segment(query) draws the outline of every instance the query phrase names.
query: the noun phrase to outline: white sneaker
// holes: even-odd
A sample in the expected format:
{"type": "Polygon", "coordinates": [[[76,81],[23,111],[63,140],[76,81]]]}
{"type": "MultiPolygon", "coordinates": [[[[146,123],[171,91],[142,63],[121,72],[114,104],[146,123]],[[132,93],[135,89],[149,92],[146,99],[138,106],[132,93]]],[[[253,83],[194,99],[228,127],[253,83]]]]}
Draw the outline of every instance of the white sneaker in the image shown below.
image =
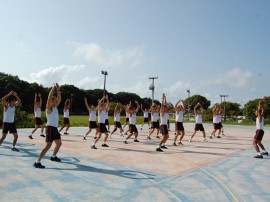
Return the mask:
{"type": "Polygon", "coordinates": [[[190,137],[189,142],[192,142],[192,139],[190,137]]]}
{"type": "Polygon", "coordinates": [[[203,142],[208,142],[207,139],[204,139],[203,142]]]}

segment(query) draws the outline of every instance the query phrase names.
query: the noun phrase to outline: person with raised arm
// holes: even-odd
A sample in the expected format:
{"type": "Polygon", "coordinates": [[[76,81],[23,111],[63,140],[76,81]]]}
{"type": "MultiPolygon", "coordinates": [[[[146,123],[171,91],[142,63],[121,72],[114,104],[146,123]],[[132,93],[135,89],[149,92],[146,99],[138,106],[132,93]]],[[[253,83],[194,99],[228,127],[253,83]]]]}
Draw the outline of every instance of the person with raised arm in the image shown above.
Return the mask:
{"type": "Polygon", "coordinates": [[[112,136],[116,131],[118,127],[120,130],[120,136],[123,136],[122,132],[123,134],[123,131],[122,126],[120,120],[120,114],[122,110],[121,106],[119,102],[117,102],[114,112],[114,125],[115,127],[110,136],[111,139],[112,137],[112,136]]]}
{"type": "Polygon", "coordinates": [[[202,131],[204,140],[202,141],[207,142],[205,130],[202,123],[203,112],[203,108],[200,102],[194,107],[194,113],[196,122],[195,125],[194,132],[191,137],[189,141],[190,142],[191,142],[194,136],[197,132],[198,131],[202,131]]]}
{"type": "Polygon", "coordinates": [[[261,144],[264,134],[264,127],[263,129],[264,123],[264,102],[260,100],[258,106],[258,107],[256,111],[256,117],[257,115],[256,122],[256,129],[257,127],[256,133],[253,140],[253,145],[257,153],[257,155],[253,157],[255,158],[263,158],[263,155],[269,155],[267,151],[265,149],[262,143],[261,144]],[[259,146],[262,150],[262,152],[260,152],[259,146]]]}
{"type": "Polygon", "coordinates": [[[162,101],[160,111],[161,126],[160,127],[162,135],[162,138],[157,148],[156,147],[156,151],[163,152],[162,148],[163,149],[167,149],[167,146],[166,148],[165,144],[169,137],[168,127],[167,122],[169,117],[167,115],[166,117],[166,112],[168,112],[168,109],[166,101],[166,97],[164,93],[163,93],[162,97],[162,101]]]}
{"type": "Polygon", "coordinates": [[[86,133],[83,138],[83,140],[86,140],[87,135],[93,130],[91,129],[96,129],[95,138],[94,136],[95,140],[97,137],[98,131],[99,133],[98,126],[96,120],[96,113],[97,115],[96,107],[93,105],[89,106],[87,100],[86,96],[84,99],[85,103],[85,105],[87,109],[89,112],[89,129],[86,133]]]}
{"type": "Polygon", "coordinates": [[[108,103],[108,94],[101,99],[99,100],[97,108],[98,112],[98,136],[95,140],[94,144],[91,147],[91,149],[97,149],[96,144],[99,140],[101,138],[102,134],[105,134],[104,141],[102,145],[102,147],[109,147],[106,143],[106,142],[108,138],[108,130],[107,130],[105,122],[107,113],[109,109],[108,103]],[[106,105],[103,101],[107,100],[106,105]]]}
{"type": "Polygon", "coordinates": [[[21,100],[18,95],[15,91],[12,91],[6,95],[2,98],[3,111],[3,119],[2,132],[2,136],[0,140],[0,146],[5,139],[8,133],[12,133],[14,137],[13,141],[13,145],[11,150],[14,151],[19,152],[19,150],[15,147],[18,139],[18,135],[15,123],[15,110],[17,106],[21,103],[21,100]]]}
{"type": "Polygon", "coordinates": [[[221,131],[221,127],[220,123],[219,116],[221,113],[220,108],[215,105],[212,110],[213,116],[213,126],[214,130],[213,131],[209,137],[211,139],[213,139],[213,136],[215,136],[215,134],[218,130],[218,134],[217,138],[221,138],[220,135],[221,131]]]}
{"type": "Polygon", "coordinates": [[[151,116],[151,131],[150,129],[149,134],[147,138],[147,139],[151,139],[151,137],[150,137],[152,133],[156,130],[157,130],[157,134],[156,138],[160,139],[159,138],[159,136],[158,136],[160,129],[158,118],[159,118],[160,106],[154,103],[153,104],[150,108],[151,116]]]}
{"type": "Polygon", "coordinates": [[[65,126],[66,128],[66,129],[64,133],[66,135],[68,135],[68,132],[67,132],[70,127],[70,123],[69,118],[70,112],[69,108],[70,110],[70,99],[67,99],[64,104],[64,109],[63,111],[64,115],[63,113],[64,119],[64,123],[62,127],[60,128],[59,132],[61,132],[64,128],[65,126]]]}
{"type": "Polygon", "coordinates": [[[179,135],[180,135],[179,145],[182,145],[182,139],[184,138],[185,134],[185,130],[183,125],[183,121],[185,109],[184,107],[185,105],[184,101],[180,99],[175,105],[175,130],[176,134],[175,134],[173,146],[177,146],[176,142],[179,135]]]}
{"type": "Polygon", "coordinates": [[[149,124],[149,109],[145,108],[144,110],[142,105],[141,104],[141,109],[143,113],[144,118],[143,121],[141,128],[142,131],[144,124],[148,123],[146,124],[148,124],[148,128],[150,129],[149,124]]]}
{"type": "Polygon", "coordinates": [[[134,142],[139,142],[138,138],[137,140],[138,135],[138,131],[136,125],[136,114],[139,112],[140,106],[138,102],[138,101],[135,100],[135,102],[137,106],[137,108],[133,107],[131,104],[130,102],[130,104],[127,110],[127,111],[129,114],[129,121],[130,119],[129,130],[130,134],[127,136],[125,141],[123,142],[126,144],[128,144],[127,140],[134,134],[135,137],[134,142]]]}
{"type": "Polygon", "coordinates": [[[35,93],[34,106],[34,114],[35,118],[34,116],[35,127],[29,136],[30,139],[33,139],[32,135],[35,133],[38,128],[41,128],[41,132],[40,136],[43,137],[45,137],[44,132],[44,127],[43,122],[41,118],[41,116],[42,110],[41,112],[42,100],[40,92],[39,94],[35,93]]]}
{"type": "Polygon", "coordinates": [[[60,162],[61,162],[61,159],[57,157],[57,154],[62,144],[61,137],[61,136],[58,130],[59,118],[59,113],[57,108],[59,105],[61,101],[61,96],[60,87],[58,83],[57,83],[55,84],[54,84],[49,93],[46,106],[46,115],[47,119],[46,130],[46,144],[39,155],[38,159],[37,160],[34,164],[33,166],[36,168],[44,168],[46,167],[41,164],[41,160],[47,152],[51,147],[53,142],[55,143],[55,147],[53,153],[53,154],[50,159],[51,161],[60,162]],[[54,94],[56,90],[57,95],[55,98],[54,94]]]}

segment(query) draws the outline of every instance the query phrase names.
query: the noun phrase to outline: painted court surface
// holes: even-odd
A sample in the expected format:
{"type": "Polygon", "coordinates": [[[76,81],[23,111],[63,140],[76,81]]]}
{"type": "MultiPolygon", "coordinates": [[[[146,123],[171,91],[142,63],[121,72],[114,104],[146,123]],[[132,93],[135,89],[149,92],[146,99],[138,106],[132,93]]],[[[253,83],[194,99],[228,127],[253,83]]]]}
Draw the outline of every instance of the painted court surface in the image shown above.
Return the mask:
{"type": "MultiPolygon", "coordinates": [[[[153,133],[151,141],[146,139],[148,130],[146,126],[139,134],[140,143],[135,143],[132,138],[127,145],[122,143],[124,139],[116,132],[107,143],[110,147],[106,148],[101,147],[102,141],[97,143],[98,150],[92,150],[90,147],[93,142],[93,131],[85,141],[81,139],[88,128],[71,128],[68,135],[62,136],[63,144],[58,155],[62,159],[61,163],[53,162],[49,160],[53,150],[50,150],[42,161],[46,169],[35,169],[33,165],[44,144],[44,138],[40,137],[38,131],[34,136],[33,140],[27,139],[31,129],[18,129],[19,137],[17,147],[21,152],[14,152],[10,150],[13,136],[9,135],[0,148],[0,201],[147,201],[257,201],[270,201],[270,157],[266,156],[263,160],[253,158],[256,153],[251,144],[255,131],[255,127],[231,126],[225,126],[225,136],[220,139],[215,138],[206,143],[202,141],[202,133],[197,133],[193,142],[188,142],[192,132],[194,124],[184,124],[187,133],[182,146],[172,146],[173,130],[170,134],[170,138],[167,143],[168,149],[161,153],[154,151],[158,142],[153,133]]],[[[270,128],[265,128],[264,144],[267,151],[270,151],[270,128]]],[[[212,130],[212,126],[205,124],[205,128],[208,136],[212,130]]]]}

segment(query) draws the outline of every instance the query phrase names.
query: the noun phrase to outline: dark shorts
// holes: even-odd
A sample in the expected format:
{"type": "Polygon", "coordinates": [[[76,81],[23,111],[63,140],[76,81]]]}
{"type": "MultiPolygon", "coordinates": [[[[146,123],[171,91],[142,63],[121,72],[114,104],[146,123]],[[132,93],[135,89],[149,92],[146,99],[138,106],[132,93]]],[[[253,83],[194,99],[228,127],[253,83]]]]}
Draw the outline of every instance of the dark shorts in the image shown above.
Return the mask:
{"type": "Polygon", "coordinates": [[[120,122],[114,122],[115,129],[116,128],[122,128],[122,126],[120,122]]]}
{"type": "Polygon", "coordinates": [[[147,122],[149,122],[149,118],[144,117],[144,123],[147,122]]]}
{"type": "Polygon", "coordinates": [[[95,121],[89,121],[89,128],[94,129],[98,128],[97,122],[95,121]]]}
{"type": "Polygon", "coordinates": [[[48,142],[54,142],[52,141],[61,139],[61,135],[58,130],[57,127],[50,126],[46,126],[46,137],[45,141],[48,142]]]}
{"type": "Polygon", "coordinates": [[[136,125],[129,124],[129,132],[132,133],[137,133],[138,131],[136,125]]]}
{"type": "Polygon", "coordinates": [[[70,118],[64,118],[64,123],[65,125],[69,125],[70,124],[69,119],[70,118]]]}
{"type": "Polygon", "coordinates": [[[98,123],[98,129],[100,133],[107,133],[108,131],[106,127],[106,124],[104,123],[98,123]]]}
{"type": "Polygon", "coordinates": [[[220,129],[221,128],[223,128],[223,126],[221,122],[219,122],[220,129]]]}
{"type": "Polygon", "coordinates": [[[156,122],[152,122],[151,124],[151,128],[154,129],[159,129],[160,125],[159,127],[159,122],[158,121],[156,122]]]}
{"type": "Polygon", "coordinates": [[[168,126],[166,125],[162,125],[160,126],[161,134],[164,135],[168,135],[169,134],[168,131],[168,126]]]}
{"type": "Polygon", "coordinates": [[[195,124],[195,126],[194,130],[197,131],[205,131],[203,125],[204,124],[195,124]]]}
{"type": "Polygon", "coordinates": [[[254,137],[254,140],[261,141],[262,141],[264,135],[264,131],[259,129],[255,131],[257,132],[256,133],[254,137]]]}
{"type": "Polygon", "coordinates": [[[105,121],[105,125],[109,125],[109,122],[107,118],[105,121]]]}
{"type": "Polygon", "coordinates": [[[34,119],[35,125],[39,125],[37,126],[43,125],[43,122],[41,118],[39,117],[35,117],[34,119]]]}
{"type": "Polygon", "coordinates": [[[213,123],[214,129],[216,130],[220,130],[221,128],[220,124],[218,123],[213,123]]]}
{"type": "Polygon", "coordinates": [[[129,118],[126,118],[126,123],[129,123],[129,118]]]}
{"type": "Polygon", "coordinates": [[[184,127],[182,122],[176,122],[175,125],[175,130],[178,131],[184,131],[184,127]]]}
{"type": "Polygon", "coordinates": [[[9,132],[10,133],[14,133],[12,134],[17,133],[17,129],[16,128],[15,123],[8,123],[4,122],[2,126],[2,133],[7,134],[9,132]]]}

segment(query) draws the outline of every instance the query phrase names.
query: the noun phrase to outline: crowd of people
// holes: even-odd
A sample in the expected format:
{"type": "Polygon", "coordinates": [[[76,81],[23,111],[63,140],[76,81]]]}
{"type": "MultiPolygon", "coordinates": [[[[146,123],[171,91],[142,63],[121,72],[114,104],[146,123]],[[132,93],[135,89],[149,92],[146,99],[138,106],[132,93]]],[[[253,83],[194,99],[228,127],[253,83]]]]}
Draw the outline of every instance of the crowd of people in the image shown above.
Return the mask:
{"type": "MultiPolygon", "coordinates": [[[[91,145],[91,149],[97,149],[96,145],[101,138],[104,133],[102,147],[110,147],[107,143],[110,134],[110,139],[119,128],[120,136],[125,136],[124,144],[128,144],[129,139],[134,135],[134,142],[138,143],[139,132],[136,125],[137,114],[141,109],[143,113],[143,122],[141,128],[147,123],[149,130],[147,139],[151,139],[151,135],[156,131],[156,138],[160,139],[156,149],[157,152],[162,152],[167,149],[166,144],[169,137],[169,108],[168,108],[165,94],[163,94],[161,105],[153,103],[149,109],[145,108],[136,101],[131,102],[123,107],[120,103],[117,103],[114,110],[114,130],[110,132],[110,125],[108,119],[108,113],[110,109],[110,103],[107,95],[98,100],[98,106],[89,105],[86,97],[84,99],[85,105],[89,113],[89,129],[82,138],[86,140],[87,136],[91,133],[92,129],[95,129],[94,143],[91,145]],[[121,111],[125,109],[126,117],[125,125],[122,127],[120,120],[121,111]],[[128,125],[129,129],[124,133],[124,128],[128,125]],[[160,138],[159,133],[163,136],[160,138]]],[[[41,118],[41,112],[42,100],[40,92],[35,94],[34,105],[35,127],[28,137],[33,140],[33,135],[40,127],[41,131],[41,136],[45,137],[46,145],[41,151],[37,159],[34,163],[34,168],[46,168],[40,163],[44,156],[51,147],[53,142],[55,143],[53,154],[49,160],[59,162],[62,160],[56,156],[62,144],[60,132],[66,127],[64,134],[68,135],[68,130],[70,126],[69,116],[70,102],[69,98],[65,101],[63,111],[64,119],[64,123],[59,130],[59,116],[58,107],[61,101],[61,93],[59,84],[55,83],[52,87],[49,93],[45,111],[47,120],[45,134],[44,133],[44,125],[41,118]]],[[[18,133],[14,122],[15,114],[15,108],[22,102],[15,90],[2,97],[3,113],[2,137],[0,140],[0,146],[9,132],[14,136],[12,151],[20,152],[15,146],[18,139],[18,133]]],[[[262,143],[264,132],[263,128],[264,124],[264,102],[260,99],[256,113],[256,133],[253,140],[253,145],[258,154],[254,158],[263,158],[263,155],[269,155],[262,143]]],[[[185,105],[184,101],[180,99],[174,106],[175,112],[175,134],[173,146],[181,145],[185,135],[185,131],[183,121],[185,110],[185,105]],[[177,142],[179,136],[179,142],[177,142]]],[[[224,133],[222,122],[222,118],[223,112],[221,106],[213,106],[213,131],[209,137],[211,139],[215,136],[219,139],[224,133]]],[[[194,131],[189,140],[191,143],[197,131],[201,131],[203,135],[203,141],[207,142],[206,134],[203,124],[203,108],[200,102],[194,107],[195,123],[194,131]]],[[[265,99],[270,99],[266,97],[265,99]]]]}

